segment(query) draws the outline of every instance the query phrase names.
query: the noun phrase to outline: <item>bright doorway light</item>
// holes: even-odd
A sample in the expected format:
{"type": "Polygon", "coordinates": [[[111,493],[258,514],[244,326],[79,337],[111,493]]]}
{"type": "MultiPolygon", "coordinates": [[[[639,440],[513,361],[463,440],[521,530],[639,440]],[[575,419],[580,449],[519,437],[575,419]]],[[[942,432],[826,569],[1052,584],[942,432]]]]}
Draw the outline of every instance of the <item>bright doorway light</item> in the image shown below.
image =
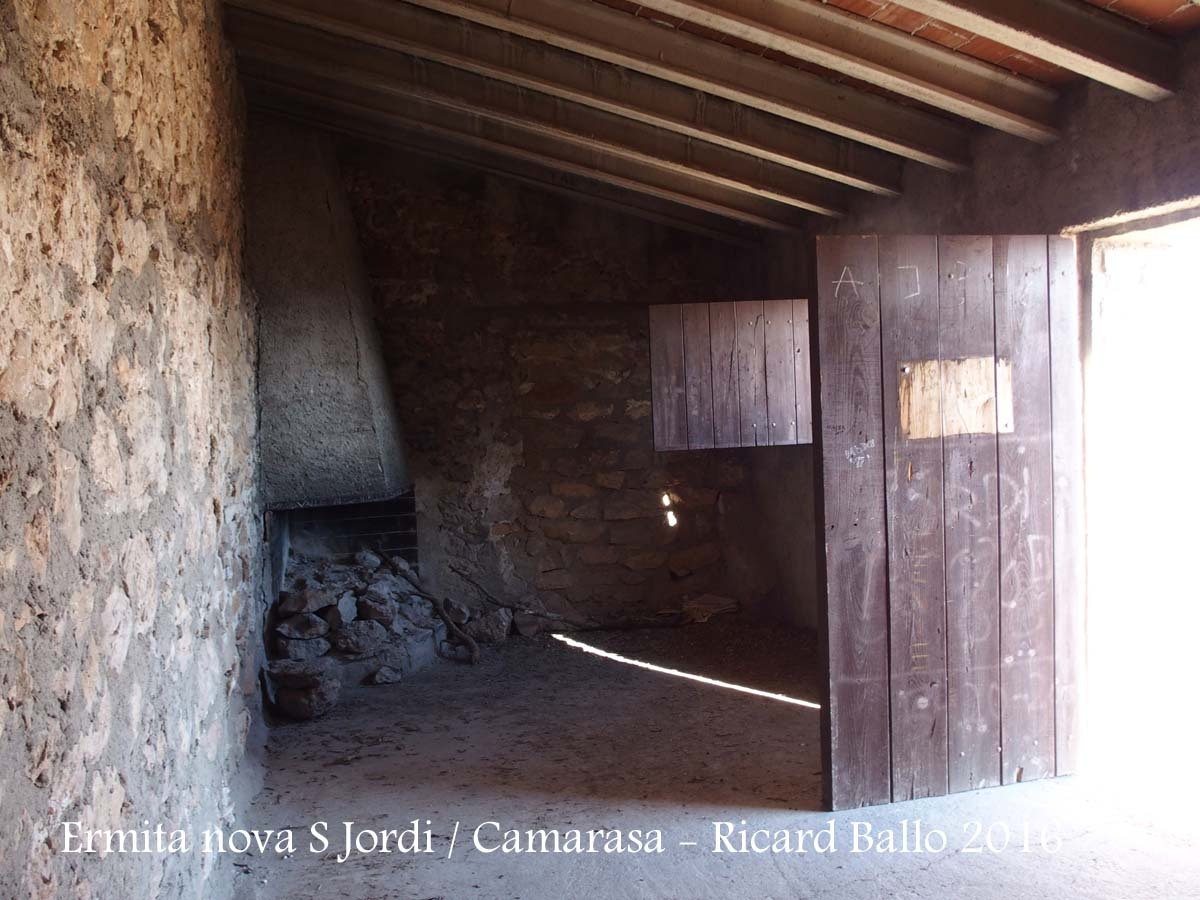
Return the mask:
{"type": "Polygon", "coordinates": [[[1105,792],[1124,793],[1157,816],[1193,815],[1184,795],[1197,789],[1191,771],[1200,737],[1200,718],[1196,713],[1196,643],[1200,628],[1200,583],[1196,571],[1200,478],[1196,389],[1200,382],[1197,342],[1200,337],[1200,219],[1094,242],[1090,325],[1091,349],[1086,364],[1086,455],[1088,516],[1087,709],[1084,770],[1102,778],[1105,792]]]}

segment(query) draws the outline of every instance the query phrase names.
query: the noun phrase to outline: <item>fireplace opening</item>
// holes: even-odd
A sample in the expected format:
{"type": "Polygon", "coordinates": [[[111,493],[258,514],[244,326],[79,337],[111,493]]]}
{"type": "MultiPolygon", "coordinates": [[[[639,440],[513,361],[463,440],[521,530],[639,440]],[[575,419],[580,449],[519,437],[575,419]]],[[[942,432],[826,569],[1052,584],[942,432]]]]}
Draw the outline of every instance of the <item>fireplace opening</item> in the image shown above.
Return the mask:
{"type": "Polygon", "coordinates": [[[291,549],[293,553],[314,558],[352,557],[360,551],[366,550],[399,556],[419,570],[416,521],[415,493],[412,489],[390,500],[295,509],[288,513],[291,549]]]}

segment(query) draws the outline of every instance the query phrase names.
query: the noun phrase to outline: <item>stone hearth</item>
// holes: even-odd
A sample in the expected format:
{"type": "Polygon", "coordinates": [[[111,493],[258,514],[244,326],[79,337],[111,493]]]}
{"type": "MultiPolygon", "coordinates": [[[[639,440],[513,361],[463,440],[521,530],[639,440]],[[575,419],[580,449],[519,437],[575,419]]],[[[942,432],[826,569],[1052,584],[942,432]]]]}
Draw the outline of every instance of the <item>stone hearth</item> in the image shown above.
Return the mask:
{"type": "MultiPolygon", "coordinates": [[[[460,650],[446,642],[446,628],[431,604],[403,574],[405,564],[398,559],[391,565],[373,551],[363,550],[353,556],[334,559],[293,556],[268,622],[269,646],[273,658],[269,665],[275,710],[291,719],[308,719],[325,713],[337,703],[343,685],[395,683],[441,656],[456,657],[460,650]]],[[[505,640],[512,626],[512,612],[502,608],[482,610],[449,599],[444,603],[450,619],[480,644],[505,640]]]]}

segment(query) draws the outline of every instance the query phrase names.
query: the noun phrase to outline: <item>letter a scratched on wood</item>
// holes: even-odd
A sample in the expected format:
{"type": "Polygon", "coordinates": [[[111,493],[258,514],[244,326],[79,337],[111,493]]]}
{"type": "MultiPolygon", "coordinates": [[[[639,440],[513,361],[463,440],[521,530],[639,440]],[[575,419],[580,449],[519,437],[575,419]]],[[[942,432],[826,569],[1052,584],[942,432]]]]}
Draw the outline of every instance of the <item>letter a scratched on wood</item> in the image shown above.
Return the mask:
{"type": "Polygon", "coordinates": [[[858,288],[863,282],[854,280],[852,269],[848,266],[844,266],[841,274],[838,279],[834,282],[835,288],[835,298],[839,298],[841,288],[845,285],[849,285],[853,291],[855,299],[860,299],[858,288]]]}

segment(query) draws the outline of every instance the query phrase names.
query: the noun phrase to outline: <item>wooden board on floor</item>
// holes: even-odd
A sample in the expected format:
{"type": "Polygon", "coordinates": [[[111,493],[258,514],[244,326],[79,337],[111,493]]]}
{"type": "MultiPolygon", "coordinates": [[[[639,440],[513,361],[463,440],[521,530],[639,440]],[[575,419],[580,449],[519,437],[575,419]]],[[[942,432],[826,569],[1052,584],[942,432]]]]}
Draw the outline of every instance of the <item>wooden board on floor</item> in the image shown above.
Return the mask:
{"type": "MultiPolygon", "coordinates": [[[[990,432],[943,435],[944,538],[947,632],[948,787],[952,793],[1000,784],[1000,654],[998,561],[997,446],[994,426],[990,432]]],[[[939,355],[943,361],[995,355],[992,240],[985,236],[946,236],[939,238],[939,355]]],[[[944,395],[943,404],[958,403],[961,398],[944,395]]],[[[991,387],[994,408],[995,383],[991,387]]]]}
{"type": "Polygon", "coordinates": [[[737,323],[736,304],[732,302],[709,303],[711,357],[712,361],[714,445],[719,448],[737,447],[741,445],[741,435],[737,359],[737,323]]]}
{"type": "Polygon", "coordinates": [[[765,325],[764,306],[762,301],[740,301],[735,304],[737,329],[737,366],[740,419],[740,444],[747,447],[764,446],[768,444],[768,433],[764,329],[765,325]]]}
{"type": "Polygon", "coordinates": [[[1012,360],[1013,431],[998,436],[1000,522],[999,531],[1000,593],[1002,777],[1004,784],[1031,780],[1054,775],[1055,735],[1054,685],[1053,486],[1047,243],[1045,236],[999,236],[994,239],[996,349],[999,356],[1012,360]]]}
{"type": "Polygon", "coordinates": [[[827,593],[825,617],[827,676],[826,792],[832,809],[845,809],[887,802],[891,799],[890,762],[884,451],[881,380],[877,239],[872,236],[818,237],[818,315],[827,593]]]}
{"type": "Polygon", "coordinates": [[[796,443],[811,443],[813,438],[813,408],[811,362],[811,345],[809,303],[807,299],[793,299],[793,344],[795,356],[796,412],[796,443]]]}
{"type": "Polygon", "coordinates": [[[1049,301],[1054,497],[1053,529],[1054,541],[1055,729],[1056,754],[1055,773],[1061,775],[1076,773],[1079,764],[1084,646],[1084,607],[1086,592],[1086,551],[1085,532],[1083,394],[1081,330],[1082,312],[1075,242],[1067,237],[1049,237],[1049,301]]]}
{"type": "Polygon", "coordinates": [[[687,435],[689,449],[706,449],[714,446],[713,425],[713,397],[712,362],[709,321],[709,303],[698,303],[682,305],[686,389],[687,435]]]}
{"type": "Polygon", "coordinates": [[[797,405],[796,390],[793,315],[792,300],[766,300],[763,305],[764,315],[765,357],[768,445],[796,444],[796,415],[797,405]]]}
{"type": "Polygon", "coordinates": [[[655,449],[659,451],[687,449],[687,419],[685,390],[684,345],[681,306],[677,304],[653,305],[649,308],[653,434],[655,449]]]}
{"type": "MultiPolygon", "coordinates": [[[[938,361],[939,339],[938,253],[935,236],[879,237],[879,283],[882,331],[882,369],[887,499],[890,659],[892,800],[899,801],[946,794],[948,787],[946,700],[946,614],[943,547],[942,442],[939,426],[932,437],[909,437],[902,426],[900,383],[918,364],[938,361]]],[[[941,425],[940,392],[935,387],[926,397],[922,414],[941,425]]]]}

